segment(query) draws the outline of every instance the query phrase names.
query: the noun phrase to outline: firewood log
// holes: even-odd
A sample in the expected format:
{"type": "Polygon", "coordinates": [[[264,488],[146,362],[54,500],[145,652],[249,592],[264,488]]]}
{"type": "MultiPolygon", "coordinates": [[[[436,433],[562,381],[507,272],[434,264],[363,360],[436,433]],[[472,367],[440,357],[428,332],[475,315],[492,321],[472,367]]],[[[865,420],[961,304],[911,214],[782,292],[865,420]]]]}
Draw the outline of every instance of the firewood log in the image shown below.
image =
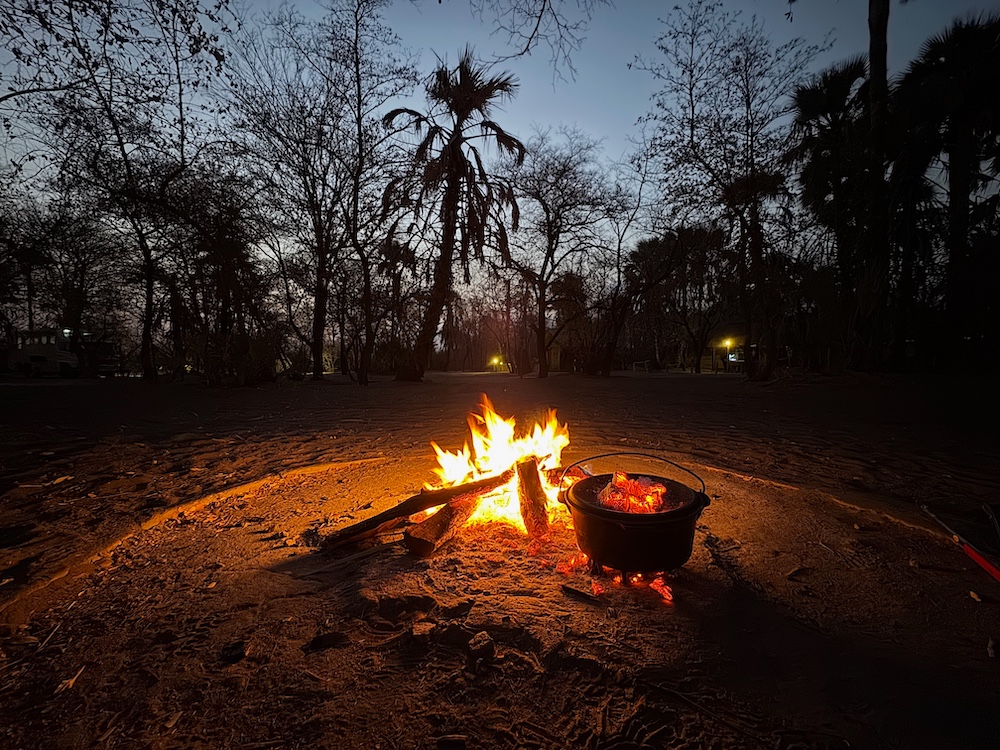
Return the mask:
{"type": "Polygon", "coordinates": [[[404,531],[403,541],[408,550],[421,557],[428,557],[448,541],[460,529],[476,510],[486,491],[477,491],[465,495],[450,502],[439,509],[430,517],[404,531]]]}
{"type": "Polygon", "coordinates": [[[453,487],[434,490],[425,490],[404,500],[395,506],[356,523],[333,532],[326,537],[321,546],[323,550],[331,550],[356,541],[382,533],[398,526],[410,516],[430,508],[455,502],[469,494],[481,495],[507,483],[513,476],[515,470],[511,469],[502,474],[453,487]]]}
{"type": "Polygon", "coordinates": [[[536,457],[531,457],[517,463],[519,509],[527,531],[531,539],[540,539],[548,533],[548,498],[542,486],[536,457]]]}

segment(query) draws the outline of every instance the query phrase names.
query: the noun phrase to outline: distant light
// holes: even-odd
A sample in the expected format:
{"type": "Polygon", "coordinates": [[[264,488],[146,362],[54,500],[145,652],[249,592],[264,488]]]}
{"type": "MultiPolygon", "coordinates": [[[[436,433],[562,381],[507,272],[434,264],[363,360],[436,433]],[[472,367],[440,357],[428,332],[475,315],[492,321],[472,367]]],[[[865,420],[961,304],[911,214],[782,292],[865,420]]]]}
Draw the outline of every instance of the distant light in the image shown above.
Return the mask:
{"type": "Polygon", "coordinates": [[[500,358],[498,357],[493,357],[491,361],[492,365],[496,366],[500,364],[500,358]]]}
{"type": "Polygon", "coordinates": [[[730,347],[732,342],[731,341],[730,339],[726,339],[724,343],[724,345],[728,348],[730,347]]]}
{"type": "Polygon", "coordinates": [[[65,327],[62,331],[63,336],[68,337],[71,335],[71,330],[65,327]]]}

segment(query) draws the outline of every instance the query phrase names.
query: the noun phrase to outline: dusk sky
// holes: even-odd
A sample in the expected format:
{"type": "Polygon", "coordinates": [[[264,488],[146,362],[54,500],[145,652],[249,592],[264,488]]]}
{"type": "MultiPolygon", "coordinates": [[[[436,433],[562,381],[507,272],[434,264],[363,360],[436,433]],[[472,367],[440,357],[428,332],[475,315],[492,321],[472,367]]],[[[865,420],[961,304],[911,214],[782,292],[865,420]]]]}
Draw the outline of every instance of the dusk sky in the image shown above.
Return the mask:
{"type": "MultiPolygon", "coordinates": [[[[618,160],[628,147],[626,136],[637,133],[636,121],[649,109],[649,96],[657,87],[650,73],[626,67],[639,55],[656,58],[654,42],[663,28],[660,22],[680,1],[619,0],[616,7],[602,7],[594,18],[582,49],[573,57],[577,72],[575,80],[553,80],[549,49],[541,44],[531,57],[508,61],[504,67],[516,75],[522,85],[517,97],[495,116],[502,126],[525,140],[530,136],[533,123],[542,126],[574,125],[595,137],[603,139],[607,157],[618,160]]],[[[765,28],[779,44],[797,36],[819,43],[830,33],[834,46],[817,59],[817,70],[839,60],[868,51],[867,0],[799,0],[791,6],[792,21],[784,17],[789,8],[786,0],[727,0],[731,10],[740,10],[747,21],[754,13],[764,21],[765,28]]],[[[396,0],[385,18],[408,47],[422,51],[421,68],[430,71],[435,61],[434,52],[454,63],[460,49],[468,42],[484,57],[505,52],[503,36],[490,36],[490,29],[472,15],[466,0],[424,0],[416,3],[396,0]]],[[[957,17],[1000,10],[1000,0],[913,0],[905,5],[894,0],[889,21],[889,75],[901,73],[927,37],[946,28],[957,17]]]]}

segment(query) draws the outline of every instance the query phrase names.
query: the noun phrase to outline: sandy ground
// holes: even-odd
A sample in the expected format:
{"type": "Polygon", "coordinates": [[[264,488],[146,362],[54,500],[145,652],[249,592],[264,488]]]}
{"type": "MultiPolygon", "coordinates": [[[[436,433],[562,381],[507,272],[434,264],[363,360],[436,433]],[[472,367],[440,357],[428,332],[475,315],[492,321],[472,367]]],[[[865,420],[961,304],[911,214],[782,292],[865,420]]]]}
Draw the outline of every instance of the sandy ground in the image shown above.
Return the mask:
{"type": "Polygon", "coordinates": [[[962,520],[999,497],[997,402],[990,380],[790,375],[768,384],[750,384],[735,376],[628,374],[606,380],[562,375],[542,381],[508,376],[436,374],[423,385],[380,381],[365,390],[339,380],[229,390],[122,382],[0,382],[0,745],[5,747],[764,748],[995,748],[1000,669],[989,642],[1000,648],[1000,587],[918,513],[923,502],[962,520]],[[645,585],[623,586],[572,567],[576,540],[562,520],[538,554],[507,527],[471,527],[427,561],[413,558],[391,539],[356,558],[357,548],[324,554],[316,547],[325,533],[398,502],[430,479],[430,439],[457,449],[481,392],[489,393],[499,412],[527,421],[552,406],[571,429],[570,460],[610,450],[643,450],[677,460],[703,476],[713,500],[699,521],[692,560],[666,578],[674,594],[670,604],[645,585]],[[561,583],[589,592],[596,581],[604,590],[596,603],[567,596],[561,583]]]}

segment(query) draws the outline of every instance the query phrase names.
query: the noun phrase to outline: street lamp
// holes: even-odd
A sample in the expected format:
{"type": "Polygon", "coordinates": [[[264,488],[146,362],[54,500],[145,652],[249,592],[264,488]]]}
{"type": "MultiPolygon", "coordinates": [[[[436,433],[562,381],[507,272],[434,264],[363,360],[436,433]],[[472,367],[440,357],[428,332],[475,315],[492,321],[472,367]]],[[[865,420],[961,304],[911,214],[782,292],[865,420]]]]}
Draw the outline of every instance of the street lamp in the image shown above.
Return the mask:
{"type": "Polygon", "coordinates": [[[724,343],[726,347],[726,358],[725,362],[724,371],[728,372],[729,365],[730,361],[730,348],[732,343],[730,339],[726,339],[724,343]]]}

